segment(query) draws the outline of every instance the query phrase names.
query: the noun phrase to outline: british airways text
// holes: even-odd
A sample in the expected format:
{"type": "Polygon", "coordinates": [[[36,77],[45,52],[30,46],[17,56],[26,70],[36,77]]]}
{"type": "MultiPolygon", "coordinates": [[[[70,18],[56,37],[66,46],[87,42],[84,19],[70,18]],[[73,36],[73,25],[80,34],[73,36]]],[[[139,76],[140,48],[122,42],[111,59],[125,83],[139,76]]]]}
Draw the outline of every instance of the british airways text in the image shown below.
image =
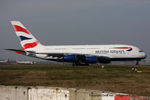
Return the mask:
{"type": "Polygon", "coordinates": [[[125,50],[97,50],[96,49],[95,54],[109,54],[107,53],[116,54],[126,54],[125,50]]]}

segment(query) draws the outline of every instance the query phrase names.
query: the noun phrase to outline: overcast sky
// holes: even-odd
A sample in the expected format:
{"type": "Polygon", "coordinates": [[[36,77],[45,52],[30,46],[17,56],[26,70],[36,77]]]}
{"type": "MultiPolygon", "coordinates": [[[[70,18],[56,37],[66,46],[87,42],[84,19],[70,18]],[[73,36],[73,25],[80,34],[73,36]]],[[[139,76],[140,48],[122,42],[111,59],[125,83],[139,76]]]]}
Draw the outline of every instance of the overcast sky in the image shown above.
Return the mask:
{"type": "Polygon", "coordinates": [[[21,48],[18,38],[16,36],[10,23],[11,20],[18,20],[22,22],[29,30],[42,44],[49,45],[61,45],[74,44],[72,45],[79,44],[129,44],[134,45],[142,49],[146,52],[149,57],[150,55],[150,0],[1,0],[0,3],[0,60],[7,59],[5,58],[25,60],[29,59],[34,60],[34,59],[27,57],[19,55],[13,52],[5,51],[2,49],[11,48],[21,48]]]}

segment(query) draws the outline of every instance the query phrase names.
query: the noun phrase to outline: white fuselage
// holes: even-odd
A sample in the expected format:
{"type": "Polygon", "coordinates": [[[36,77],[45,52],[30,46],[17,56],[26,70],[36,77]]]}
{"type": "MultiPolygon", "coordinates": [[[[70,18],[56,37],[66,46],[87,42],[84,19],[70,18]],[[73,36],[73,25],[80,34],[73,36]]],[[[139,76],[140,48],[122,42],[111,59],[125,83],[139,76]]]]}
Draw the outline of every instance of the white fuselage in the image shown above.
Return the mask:
{"type": "Polygon", "coordinates": [[[146,54],[138,48],[134,46],[128,45],[71,45],[65,46],[66,45],[62,46],[43,46],[32,49],[28,49],[34,51],[38,54],[36,56],[39,58],[45,59],[43,58],[47,59],[48,56],[46,54],[74,54],[90,56],[95,56],[99,57],[103,56],[111,58],[121,58],[142,59],[146,57],[146,54]],[[117,48],[117,49],[114,47],[128,47],[132,48],[132,50],[128,51],[128,49],[120,48],[122,49],[117,48]]]}

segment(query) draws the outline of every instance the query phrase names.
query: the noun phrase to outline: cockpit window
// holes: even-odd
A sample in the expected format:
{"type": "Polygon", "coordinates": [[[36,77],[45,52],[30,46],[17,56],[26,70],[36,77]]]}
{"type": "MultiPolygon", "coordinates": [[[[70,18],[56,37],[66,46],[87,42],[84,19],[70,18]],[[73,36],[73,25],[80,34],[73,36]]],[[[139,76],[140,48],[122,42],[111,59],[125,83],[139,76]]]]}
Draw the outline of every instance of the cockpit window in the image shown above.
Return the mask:
{"type": "Polygon", "coordinates": [[[143,52],[143,50],[139,50],[139,52],[143,52]]]}

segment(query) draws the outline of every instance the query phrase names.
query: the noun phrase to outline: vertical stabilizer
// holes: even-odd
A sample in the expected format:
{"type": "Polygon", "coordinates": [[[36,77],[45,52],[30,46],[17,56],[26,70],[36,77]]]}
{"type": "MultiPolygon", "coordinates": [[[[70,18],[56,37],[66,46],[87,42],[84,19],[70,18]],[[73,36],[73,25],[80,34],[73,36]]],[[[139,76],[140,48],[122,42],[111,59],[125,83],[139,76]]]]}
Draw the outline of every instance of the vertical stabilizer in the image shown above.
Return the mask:
{"type": "Polygon", "coordinates": [[[41,45],[38,41],[27,29],[21,22],[17,21],[11,21],[11,25],[12,24],[18,38],[19,38],[21,46],[22,46],[24,50],[27,49],[34,48],[38,46],[42,46],[41,45]]]}

